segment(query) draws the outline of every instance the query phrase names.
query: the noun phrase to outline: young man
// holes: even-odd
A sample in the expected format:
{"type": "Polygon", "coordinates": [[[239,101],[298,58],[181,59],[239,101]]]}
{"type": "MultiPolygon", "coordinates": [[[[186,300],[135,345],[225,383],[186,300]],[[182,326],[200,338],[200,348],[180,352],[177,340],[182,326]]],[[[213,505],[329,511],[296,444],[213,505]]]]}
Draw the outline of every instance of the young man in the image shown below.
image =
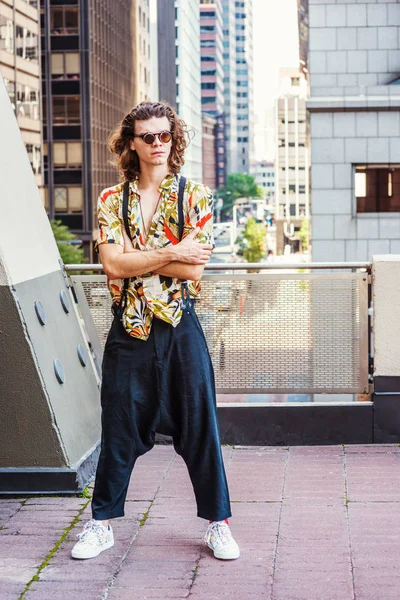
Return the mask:
{"type": "Polygon", "coordinates": [[[155,431],[171,435],[176,452],[182,456],[187,466],[196,498],[198,516],[209,521],[204,540],[218,559],[234,559],[239,557],[239,547],[232,537],[228,522],[231,515],[229,494],[219,438],[213,369],[204,334],[193,307],[193,298],[200,290],[199,282],[212,251],[213,198],[209,188],[188,179],[181,187],[184,222],[182,240],[180,236],[178,200],[184,152],[186,148],[186,126],[167,103],[141,103],[126,115],[110,139],[109,147],[117,158],[117,166],[129,188],[126,192],[128,211],[123,214],[123,182],[100,193],[98,204],[99,237],[97,245],[112,297],[115,316],[104,349],[101,396],[102,416],[101,448],[92,500],[92,519],[86,522],[72,551],[73,558],[91,558],[115,544],[110,519],[124,516],[124,504],[130,478],[136,459],[154,447],[155,431]],[[188,279],[189,286],[181,286],[188,279]]]}

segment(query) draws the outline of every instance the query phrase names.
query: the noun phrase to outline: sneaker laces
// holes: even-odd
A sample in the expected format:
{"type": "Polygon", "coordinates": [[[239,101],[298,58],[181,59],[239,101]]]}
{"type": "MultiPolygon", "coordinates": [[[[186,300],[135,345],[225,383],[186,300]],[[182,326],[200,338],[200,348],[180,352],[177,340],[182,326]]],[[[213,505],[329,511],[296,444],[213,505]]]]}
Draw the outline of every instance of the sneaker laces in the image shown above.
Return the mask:
{"type": "Polygon", "coordinates": [[[223,522],[215,521],[209,525],[206,535],[206,541],[210,542],[212,535],[217,539],[215,540],[223,545],[227,545],[231,543],[233,539],[231,533],[230,529],[227,523],[223,522]]]}
{"type": "Polygon", "coordinates": [[[102,544],[103,540],[101,534],[102,530],[102,526],[94,521],[94,519],[92,519],[86,523],[82,532],[78,533],[77,536],[79,538],[79,542],[86,543],[90,545],[95,545],[102,544]]]}

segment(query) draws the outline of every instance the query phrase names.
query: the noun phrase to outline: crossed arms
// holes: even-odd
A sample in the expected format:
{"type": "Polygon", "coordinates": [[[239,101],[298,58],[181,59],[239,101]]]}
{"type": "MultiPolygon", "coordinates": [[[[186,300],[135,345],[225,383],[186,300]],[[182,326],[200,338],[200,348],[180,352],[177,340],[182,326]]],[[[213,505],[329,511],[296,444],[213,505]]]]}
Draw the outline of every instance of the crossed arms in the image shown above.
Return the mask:
{"type": "Polygon", "coordinates": [[[199,243],[195,238],[200,231],[198,226],[177,244],[154,250],[144,251],[134,249],[129,238],[124,230],[124,245],[103,243],[99,244],[99,252],[104,271],[109,279],[129,278],[151,272],[174,278],[185,279],[196,281],[200,279],[203,273],[205,265],[211,256],[212,248],[210,244],[199,243]]]}

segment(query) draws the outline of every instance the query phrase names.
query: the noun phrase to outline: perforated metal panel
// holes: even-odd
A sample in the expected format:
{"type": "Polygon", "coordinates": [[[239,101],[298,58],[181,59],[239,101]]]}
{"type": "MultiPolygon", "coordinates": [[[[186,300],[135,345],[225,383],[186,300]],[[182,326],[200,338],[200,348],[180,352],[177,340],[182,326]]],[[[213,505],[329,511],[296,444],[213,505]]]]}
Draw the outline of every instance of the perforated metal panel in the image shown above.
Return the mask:
{"type": "MultiPolygon", "coordinates": [[[[217,392],[222,393],[272,392],[277,393],[368,393],[368,282],[366,273],[352,273],[292,274],[286,273],[262,274],[207,275],[203,277],[201,297],[196,303],[196,310],[203,327],[215,369],[217,392]]],[[[112,319],[110,299],[104,276],[81,276],[72,278],[86,323],[91,316],[101,346],[103,347],[112,319]],[[86,300],[91,314],[84,305],[86,300]]]]}

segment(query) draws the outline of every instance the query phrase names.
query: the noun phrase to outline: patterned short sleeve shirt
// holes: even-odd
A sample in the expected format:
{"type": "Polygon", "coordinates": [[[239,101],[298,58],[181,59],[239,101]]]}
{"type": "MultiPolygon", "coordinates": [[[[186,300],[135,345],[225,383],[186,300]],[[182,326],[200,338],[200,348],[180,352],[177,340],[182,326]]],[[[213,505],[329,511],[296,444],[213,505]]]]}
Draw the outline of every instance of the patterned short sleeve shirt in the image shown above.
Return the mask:
{"type": "MultiPolygon", "coordinates": [[[[181,280],[150,273],[130,278],[126,306],[122,319],[123,326],[131,336],[144,340],[148,339],[151,329],[153,317],[159,318],[175,326],[180,322],[182,314],[181,280]]],[[[139,203],[138,178],[130,182],[129,191],[128,218],[133,247],[143,251],[155,249],[179,243],[178,212],[178,190],[180,176],[167,175],[161,183],[159,189],[161,197],[158,209],[152,220],[146,243],[142,235],[143,227],[139,203]]],[[[213,244],[213,197],[209,187],[187,179],[184,192],[183,204],[184,218],[183,238],[198,225],[201,229],[195,241],[213,244]]],[[[97,208],[99,233],[95,246],[96,250],[103,243],[116,243],[124,246],[122,205],[123,193],[123,182],[104,190],[99,195],[97,208]]],[[[106,281],[114,304],[120,304],[123,287],[123,279],[106,281]]],[[[197,296],[200,290],[200,281],[188,281],[188,288],[191,296],[197,296]]]]}

